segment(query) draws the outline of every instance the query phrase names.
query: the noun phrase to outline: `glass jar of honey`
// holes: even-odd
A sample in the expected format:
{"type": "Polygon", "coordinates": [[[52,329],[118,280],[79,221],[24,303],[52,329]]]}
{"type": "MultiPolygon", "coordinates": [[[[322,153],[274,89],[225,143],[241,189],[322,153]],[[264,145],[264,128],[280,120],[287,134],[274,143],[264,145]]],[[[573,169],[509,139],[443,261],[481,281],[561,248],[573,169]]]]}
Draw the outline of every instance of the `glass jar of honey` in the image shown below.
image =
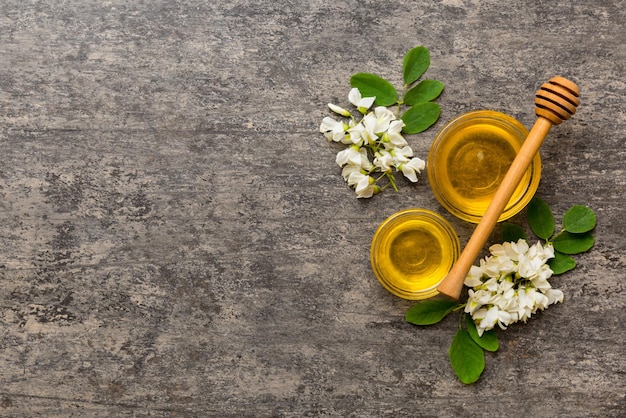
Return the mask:
{"type": "MultiPolygon", "coordinates": [[[[469,222],[478,223],[485,212],[503,178],[528,134],[528,130],[518,121],[512,117],[496,111],[482,110],[466,113],[452,120],[440,131],[431,145],[427,165],[428,176],[433,193],[444,208],[457,217],[469,222]]],[[[503,221],[513,216],[523,209],[533,196],[538,186],[541,172],[541,161],[537,153],[498,221],[503,221]]]]}
{"type": "Polygon", "coordinates": [[[412,300],[426,299],[438,294],[437,287],[447,274],[460,254],[460,243],[457,235],[450,223],[438,214],[424,209],[407,209],[393,214],[381,223],[373,237],[370,253],[371,265],[378,280],[388,291],[397,296],[412,300]]]}

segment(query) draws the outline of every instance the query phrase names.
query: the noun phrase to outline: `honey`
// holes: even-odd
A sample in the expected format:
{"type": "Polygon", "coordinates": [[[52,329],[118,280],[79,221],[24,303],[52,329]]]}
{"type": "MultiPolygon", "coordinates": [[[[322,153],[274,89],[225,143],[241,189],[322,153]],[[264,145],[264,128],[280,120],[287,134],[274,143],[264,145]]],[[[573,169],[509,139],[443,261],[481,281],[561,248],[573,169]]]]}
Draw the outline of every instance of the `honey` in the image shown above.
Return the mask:
{"type": "MultiPolygon", "coordinates": [[[[515,119],[502,113],[493,111],[478,111],[465,114],[453,120],[438,134],[431,147],[428,159],[428,175],[433,192],[441,204],[454,215],[464,220],[477,223],[485,212],[495,193],[528,133],[525,127],[515,119]]],[[[538,186],[541,168],[540,158],[538,153],[514,192],[499,220],[502,221],[511,217],[523,209],[533,196],[538,186]]]]}
{"type": "Polygon", "coordinates": [[[436,288],[449,271],[459,255],[460,245],[458,237],[450,224],[436,213],[422,209],[412,209],[398,212],[385,220],[379,227],[373,238],[370,255],[373,270],[380,283],[390,292],[402,298],[414,300],[432,297],[438,293],[436,288]]]}

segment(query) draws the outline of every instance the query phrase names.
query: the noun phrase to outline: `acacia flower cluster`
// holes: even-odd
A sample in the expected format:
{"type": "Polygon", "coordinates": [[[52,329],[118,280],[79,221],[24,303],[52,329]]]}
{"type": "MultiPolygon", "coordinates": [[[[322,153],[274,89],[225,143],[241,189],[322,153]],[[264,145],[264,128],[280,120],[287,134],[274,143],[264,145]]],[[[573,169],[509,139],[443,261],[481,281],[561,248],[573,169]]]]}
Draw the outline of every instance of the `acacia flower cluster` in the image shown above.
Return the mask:
{"type": "Polygon", "coordinates": [[[362,97],[358,88],[353,88],[348,95],[348,99],[363,117],[357,121],[350,111],[329,102],[328,107],[334,112],[348,119],[343,121],[339,121],[330,117],[324,117],[319,129],[328,140],[344,144],[349,146],[337,154],[336,162],[342,169],[342,176],[350,186],[354,188],[358,198],[368,198],[378,193],[390,184],[397,191],[393,171],[400,172],[412,182],[417,182],[417,176],[425,167],[425,163],[422,159],[413,156],[413,151],[402,135],[402,129],[405,125],[401,119],[397,119],[395,114],[386,107],[379,106],[370,111],[376,97],[362,97]],[[381,187],[378,182],[385,177],[389,182],[381,187]]]}
{"type": "Polygon", "coordinates": [[[509,325],[518,321],[526,322],[531,315],[546,308],[551,304],[564,301],[562,291],[552,288],[548,280],[554,274],[546,262],[554,256],[554,249],[551,243],[543,245],[539,242],[530,247],[523,238],[515,242],[494,245],[489,248],[491,254],[480,261],[479,266],[472,266],[465,280],[465,285],[471,288],[465,308],[465,312],[471,315],[480,336],[497,325],[504,330],[509,325]]]}

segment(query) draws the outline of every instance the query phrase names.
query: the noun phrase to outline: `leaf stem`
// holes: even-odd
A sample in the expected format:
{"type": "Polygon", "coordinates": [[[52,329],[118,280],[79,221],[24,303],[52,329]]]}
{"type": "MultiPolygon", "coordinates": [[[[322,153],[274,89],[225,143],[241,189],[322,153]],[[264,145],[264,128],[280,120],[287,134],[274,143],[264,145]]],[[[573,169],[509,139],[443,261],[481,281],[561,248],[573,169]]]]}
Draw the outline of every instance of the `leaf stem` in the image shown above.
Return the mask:
{"type": "Polygon", "coordinates": [[[558,232],[552,235],[552,237],[546,241],[546,243],[551,244],[557,237],[566,232],[566,229],[564,228],[560,228],[562,229],[558,232]]]}
{"type": "Polygon", "coordinates": [[[398,192],[399,191],[396,184],[395,179],[395,178],[392,173],[387,172],[385,174],[389,180],[390,183],[396,192],[398,192]]]}
{"type": "Polygon", "coordinates": [[[463,325],[464,321],[463,320],[465,317],[465,312],[463,311],[461,311],[461,314],[459,316],[459,321],[458,326],[459,330],[463,329],[463,325]]]}
{"type": "Polygon", "coordinates": [[[455,309],[454,307],[453,311],[457,311],[461,309],[464,309],[466,305],[466,303],[462,303],[464,304],[459,304],[455,309]]]}

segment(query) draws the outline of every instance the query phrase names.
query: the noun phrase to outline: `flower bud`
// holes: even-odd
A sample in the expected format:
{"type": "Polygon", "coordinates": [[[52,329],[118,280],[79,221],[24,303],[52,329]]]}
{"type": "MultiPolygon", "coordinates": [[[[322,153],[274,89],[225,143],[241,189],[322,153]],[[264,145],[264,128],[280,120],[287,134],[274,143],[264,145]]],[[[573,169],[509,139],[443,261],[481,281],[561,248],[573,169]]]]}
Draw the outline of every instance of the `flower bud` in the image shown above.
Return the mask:
{"type": "Polygon", "coordinates": [[[348,110],[338,106],[331,103],[328,103],[328,107],[334,112],[338,114],[346,117],[350,117],[351,115],[349,111],[348,110]]]}

